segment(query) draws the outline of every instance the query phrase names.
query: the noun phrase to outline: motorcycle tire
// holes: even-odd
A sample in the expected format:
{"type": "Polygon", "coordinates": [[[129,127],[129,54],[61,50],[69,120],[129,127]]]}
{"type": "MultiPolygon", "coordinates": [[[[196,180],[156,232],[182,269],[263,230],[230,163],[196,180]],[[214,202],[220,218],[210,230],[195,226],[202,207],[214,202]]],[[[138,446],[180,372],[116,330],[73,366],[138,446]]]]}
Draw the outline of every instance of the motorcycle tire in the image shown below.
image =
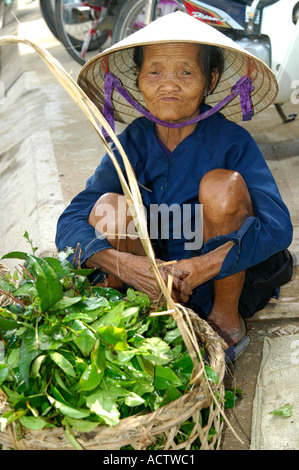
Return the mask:
{"type": "MultiPolygon", "coordinates": [[[[55,0],[55,21],[58,37],[60,41],[64,46],[71,57],[75,59],[79,64],[84,65],[88,59],[86,57],[82,57],[81,52],[85,36],[85,32],[82,27],[82,23],[69,22],[65,21],[63,10],[63,5],[70,2],[70,0],[55,0]]],[[[109,37],[109,31],[106,29],[98,29],[94,36],[94,38],[90,41],[87,53],[92,52],[92,55],[95,55],[103,50],[103,46],[107,41],[109,37]]],[[[90,30],[93,22],[91,19],[87,27],[90,30]]]]}
{"type": "MultiPolygon", "coordinates": [[[[112,37],[112,42],[113,44],[123,39],[139,29],[145,26],[144,21],[143,23],[145,4],[146,6],[146,0],[127,0],[127,1],[120,10],[115,22],[112,37]]],[[[158,0],[154,16],[155,19],[166,14],[179,10],[185,11],[182,2],[174,0],[158,0]]]]}
{"type": "Polygon", "coordinates": [[[40,7],[42,14],[43,17],[49,29],[54,36],[59,40],[55,22],[55,17],[54,13],[55,7],[55,0],[40,0],[40,7]]]}

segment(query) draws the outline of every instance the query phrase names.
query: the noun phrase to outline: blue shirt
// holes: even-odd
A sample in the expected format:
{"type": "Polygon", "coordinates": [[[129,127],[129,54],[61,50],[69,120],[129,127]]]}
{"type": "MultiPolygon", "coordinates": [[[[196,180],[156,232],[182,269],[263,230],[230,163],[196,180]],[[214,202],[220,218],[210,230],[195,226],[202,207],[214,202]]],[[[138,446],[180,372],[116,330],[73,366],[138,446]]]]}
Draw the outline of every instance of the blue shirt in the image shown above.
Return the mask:
{"type": "MultiPolygon", "coordinates": [[[[194,210],[198,205],[198,191],[201,178],[210,170],[220,168],[238,171],[245,180],[252,200],[255,216],[249,217],[239,230],[210,240],[204,244],[200,252],[204,254],[231,239],[236,242],[224,260],[220,273],[215,279],[223,278],[253,266],[267,259],[274,254],[288,247],[291,243],[293,230],[289,212],[282,199],[273,177],[255,141],[245,129],[217,113],[198,123],[194,132],[182,141],[173,152],[167,152],[159,142],[155,133],[155,124],[144,117],[136,119],[120,134],[119,139],[130,161],[137,178],[145,208],[149,210],[151,204],[181,205],[190,203],[194,210]]],[[[92,177],[88,179],[85,189],[72,200],[59,219],[57,229],[56,243],[59,252],[69,246],[75,248],[79,242],[81,251],[81,263],[98,251],[112,247],[106,239],[96,237],[94,228],[88,224],[88,216],[97,199],[106,192],[123,193],[115,168],[110,158],[106,153],[92,177]]],[[[163,242],[163,260],[183,259],[197,254],[192,249],[186,250],[184,235],[179,239],[173,236],[173,225],[170,219],[169,238],[163,242]]],[[[122,160],[117,151],[114,152],[123,170],[122,160]]],[[[209,108],[205,104],[201,112],[209,108]]]]}

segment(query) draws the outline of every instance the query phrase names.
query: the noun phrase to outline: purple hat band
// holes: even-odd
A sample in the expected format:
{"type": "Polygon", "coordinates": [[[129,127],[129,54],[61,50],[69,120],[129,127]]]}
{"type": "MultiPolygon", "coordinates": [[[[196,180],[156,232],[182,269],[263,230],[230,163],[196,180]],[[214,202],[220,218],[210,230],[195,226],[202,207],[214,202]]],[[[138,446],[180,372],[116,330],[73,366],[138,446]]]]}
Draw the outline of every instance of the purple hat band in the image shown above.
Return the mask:
{"type": "MultiPolygon", "coordinates": [[[[171,123],[163,121],[154,116],[134,99],[122,85],[119,79],[111,72],[105,74],[104,97],[103,115],[113,130],[115,130],[114,112],[111,97],[113,88],[132,106],[141,114],[156,123],[171,128],[180,128],[200,121],[207,118],[220,110],[224,107],[238,95],[240,96],[240,103],[243,117],[243,121],[247,121],[251,120],[253,113],[253,109],[251,101],[250,94],[254,89],[251,78],[249,75],[242,76],[231,89],[231,93],[225,98],[212,108],[201,114],[187,121],[178,123],[171,123]]],[[[111,141],[111,140],[104,128],[103,130],[104,135],[107,141],[111,141]]]]}

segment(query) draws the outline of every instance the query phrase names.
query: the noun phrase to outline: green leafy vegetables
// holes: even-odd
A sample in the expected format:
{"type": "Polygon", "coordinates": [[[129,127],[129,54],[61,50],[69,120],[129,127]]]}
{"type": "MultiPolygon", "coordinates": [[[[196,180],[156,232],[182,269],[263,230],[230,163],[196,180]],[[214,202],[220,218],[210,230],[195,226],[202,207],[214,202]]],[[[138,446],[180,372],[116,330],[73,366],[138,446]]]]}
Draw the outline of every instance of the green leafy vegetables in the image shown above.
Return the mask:
{"type": "MultiPolygon", "coordinates": [[[[95,430],[99,425],[116,426],[120,419],[143,413],[148,413],[180,397],[189,390],[193,364],[175,321],[170,315],[150,315],[154,308],[147,295],[130,288],[123,294],[115,290],[92,285],[88,279],[94,270],[76,268],[67,260],[72,250],[61,252],[58,257],[38,257],[26,231],[24,236],[31,246],[32,254],[21,252],[8,253],[1,259],[19,259],[23,261],[20,272],[0,276],[0,293],[11,297],[12,303],[0,308],[0,394],[8,402],[9,410],[0,415],[0,432],[15,421],[21,438],[23,428],[35,431],[56,427],[64,427],[66,436],[75,448],[80,448],[73,431],[88,432],[95,430]]],[[[232,391],[227,391],[224,399],[227,408],[233,406],[237,395],[232,391]]],[[[207,379],[218,384],[217,373],[207,364],[205,370],[207,379]]],[[[180,437],[192,433],[193,423],[188,421],[181,426],[180,437]]],[[[201,419],[203,425],[208,419],[208,410],[204,410],[201,419]]],[[[210,436],[216,433],[210,427],[210,436]]],[[[205,355],[203,346],[200,354],[205,355]]]]}
{"type": "MultiPolygon", "coordinates": [[[[24,252],[12,252],[2,258],[17,258],[23,260],[22,277],[16,285],[16,275],[0,278],[0,288],[11,296],[15,303],[0,309],[0,387],[11,408],[0,417],[0,429],[17,420],[25,428],[32,430],[61,426],[69,433],[73,430],[87,432],[101,425],[115,426],[123,418],[138,413],[150,412],[181,396],[188,390],[193,364],[174,320],[169,315],[149,316],[151,305],[147,296],[131,289],[124,295],[113,289],[92,286],[87,278],[93,270],[75,269],[68,261],[69,252],[60,253],[58,258],[47,257],[41,258],[24,252]]],[[[215,372],[207,366],[207,375],[215,381],[215,372]]]]}

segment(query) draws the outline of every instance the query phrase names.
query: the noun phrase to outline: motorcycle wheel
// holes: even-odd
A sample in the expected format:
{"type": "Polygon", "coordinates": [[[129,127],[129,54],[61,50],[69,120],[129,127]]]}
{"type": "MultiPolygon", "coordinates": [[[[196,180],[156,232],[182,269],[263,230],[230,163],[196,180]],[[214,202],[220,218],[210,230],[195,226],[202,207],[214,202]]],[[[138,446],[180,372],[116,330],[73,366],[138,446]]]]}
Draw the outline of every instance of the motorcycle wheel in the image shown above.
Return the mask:
{"type": "Polygon", "coordinates": [[[54,36],[59,40],[55,22],[55,13],[54,15],[55,7],[55,0],[40,0],[40,7],[42,14],[43,17],[49,29],[54,36]]]}
{"type": "Polygon", "coordinates": [[[96,55],[106,48],[111,44],[111,36],[110,32],[105,25],[106,21],[93,31],[94,22],[100,17],[101,13],[91,7],[85,6],[82,11],[78,8],[83,3],[70,0],[55,0],[55,21],[58,37],[70,55],[79,63],[83,65],[92,57],[96,55]],[[91,35],[86,47],[85,41],[90,33],[91,35]]]}
{"type": "MultiPolygon", "coordinates": [[[[146,0],[128,0],[121,9],[115,22],[112,38],[112,42],[115,43],[121,40],[145,26],[144,20],[145,12],[146,0]]],[[[184,6],[181,1],[171,0],[158,0],[154,16],[155,19],[178,10],[185,11],[184,6]]]]}

